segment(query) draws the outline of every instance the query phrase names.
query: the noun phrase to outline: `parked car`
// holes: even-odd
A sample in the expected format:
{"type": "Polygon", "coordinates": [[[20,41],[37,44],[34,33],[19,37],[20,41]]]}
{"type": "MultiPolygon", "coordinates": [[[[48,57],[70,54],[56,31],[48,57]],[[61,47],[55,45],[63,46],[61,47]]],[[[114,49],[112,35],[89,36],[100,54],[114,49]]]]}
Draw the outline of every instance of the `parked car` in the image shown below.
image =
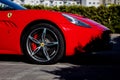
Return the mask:
{"type": "Polygon", "coordinates": [[[69,56],[74,55],[76,51],[83,52],[96,50],[110,46],[109,45],[110,40],[110,36],[111,30],[106,27],[92,20],[82,16],[74,14],[62,12],[58,12],[46,10],[32,10],[28,9],[9,0],[0,0],[0,54],[8,54],[25,55],[31,62],[39,64],[50,64],[58,62],[64,55],[69,56]]]}

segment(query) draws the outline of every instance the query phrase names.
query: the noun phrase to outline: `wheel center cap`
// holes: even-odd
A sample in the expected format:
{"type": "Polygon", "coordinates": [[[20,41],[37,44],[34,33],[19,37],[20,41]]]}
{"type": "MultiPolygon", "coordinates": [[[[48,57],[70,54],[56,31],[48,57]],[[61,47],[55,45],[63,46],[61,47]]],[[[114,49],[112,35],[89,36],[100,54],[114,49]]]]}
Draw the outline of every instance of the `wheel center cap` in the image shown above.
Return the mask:
{"type": "Polygon", "coordinates": [[[44,47],[45,44],[43,42],[39,44],[41,45],[39,46],[44,47]]]}

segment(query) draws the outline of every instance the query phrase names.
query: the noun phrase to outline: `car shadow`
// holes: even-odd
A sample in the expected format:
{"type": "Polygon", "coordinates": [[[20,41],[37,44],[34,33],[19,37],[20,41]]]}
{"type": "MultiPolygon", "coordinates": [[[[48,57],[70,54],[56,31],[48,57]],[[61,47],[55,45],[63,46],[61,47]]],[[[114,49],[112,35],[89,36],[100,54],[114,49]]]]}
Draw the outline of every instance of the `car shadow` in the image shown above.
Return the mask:
{"type": "Polygon", "coordinates": [[[58,67],[58,69],[53,70],[49,71],[51,70],[39,70],[50,74],[56,75],[57,76],[53,78],[59,80],[120,80],[119,74],[120,72],[120,36],[117,37],[116,37],[112,39],[113,43],[113,49],[108,51],[103,51],[90,53],[84,54],[77,53],[77,54],[71,57],[67,57],[63,59],[65,60],[61,61],[61,63],[67,63],[74,64],[74,66],[62,67],[58,67]]]}
{"type": "Polygon", "coordinates": [[[113,65],[115,66],[109,65],[98,65],[100,66],[96,65],[83,65],[79,66],[76,66],[64,68],[62,68],[64,67],[53,70],[49,71],[51,70],[47,70],[43,69],[45,70],[39,70],[53,75],[55,75],[57,76],[52,79],[55,80],[53,79],[58,80],[120,80],[119,74],[120,70],[120,66],[113,65]]]}
{"type": "Polygon", "coordinates": [[[26,62],[25,59],[25,57],[20,55],[6,55],[2,54],[1,56],[0,54],[0,62],[4,62],[2,61],[9,62],[26,62]]]}

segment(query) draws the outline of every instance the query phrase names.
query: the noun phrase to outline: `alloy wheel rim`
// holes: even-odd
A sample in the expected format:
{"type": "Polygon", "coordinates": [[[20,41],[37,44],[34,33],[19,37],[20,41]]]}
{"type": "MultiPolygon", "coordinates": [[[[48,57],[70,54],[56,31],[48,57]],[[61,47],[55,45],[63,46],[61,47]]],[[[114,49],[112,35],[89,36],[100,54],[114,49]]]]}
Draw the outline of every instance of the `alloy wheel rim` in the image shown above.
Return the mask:
{"type": "Polygon", "coordinates": [[[36,29],[35,29],[28,35],[26,44],[27,50],[30,56],[35,60],[41,62],[45,62],[49,61],[55,57],[58,52],[59,48],[59,41],[57,36],[51,29],[47,28],[38,28],[36,29]]]}

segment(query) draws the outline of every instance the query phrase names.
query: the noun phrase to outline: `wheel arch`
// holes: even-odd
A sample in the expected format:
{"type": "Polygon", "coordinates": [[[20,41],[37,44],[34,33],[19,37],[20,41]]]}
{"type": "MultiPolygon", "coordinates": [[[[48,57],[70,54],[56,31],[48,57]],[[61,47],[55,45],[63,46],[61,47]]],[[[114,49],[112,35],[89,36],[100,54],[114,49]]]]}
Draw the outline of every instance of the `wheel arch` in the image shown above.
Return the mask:
{"type": "Polygon", "coordinates": [[[22,47],[22,39],[23,41],[22,35],[24,35],[27,30],[28,30],[30,26],[32,26],[36,24],[43,23],[47,23],[52,25],[58,29],[63,37],[64,41],[65,48],[65,52],[63,53],[66,53],[66,42],[65,37],[63,32],[58,26],[58,25],[51,21],[42,19],[41,20],[37,20],[33,21],[26,26],[23,30],[20,37],[20,47],[22,47]]]}

